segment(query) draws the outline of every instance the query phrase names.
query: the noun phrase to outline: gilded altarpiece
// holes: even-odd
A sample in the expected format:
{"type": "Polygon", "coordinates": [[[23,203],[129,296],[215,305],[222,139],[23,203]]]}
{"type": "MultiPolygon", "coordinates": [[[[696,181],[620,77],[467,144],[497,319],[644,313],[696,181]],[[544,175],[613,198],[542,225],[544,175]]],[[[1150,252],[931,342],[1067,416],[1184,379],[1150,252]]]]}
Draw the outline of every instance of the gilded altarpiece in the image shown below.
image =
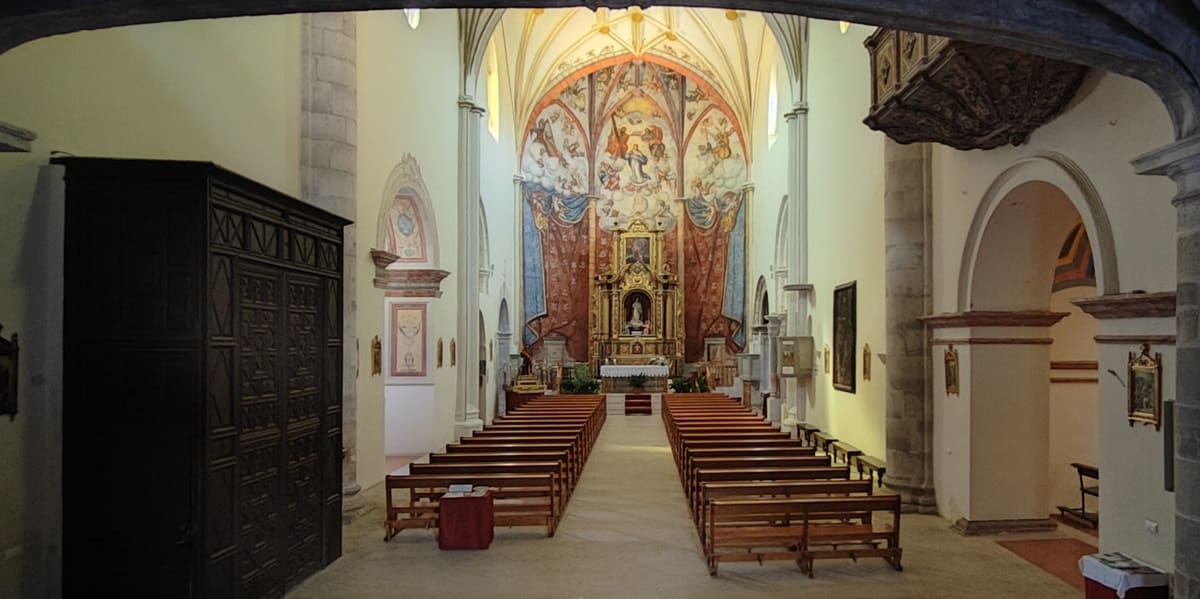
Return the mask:
{"type": "Polygon", "coordinates": [[[706,337],[724,337],[728,355],[736,354],[744,345],[748,195],[746,181],[748,166],[743,129],[728,105],[702,76],[655,56],[626,56],[600,61],[567,76],[532,110],[521,145],[521,281],[523,305],[522,345],[537,354],[546,337],[562,337],[571,361],[638,363],[661,357],[676,363],[704,361],[706,337]]]}

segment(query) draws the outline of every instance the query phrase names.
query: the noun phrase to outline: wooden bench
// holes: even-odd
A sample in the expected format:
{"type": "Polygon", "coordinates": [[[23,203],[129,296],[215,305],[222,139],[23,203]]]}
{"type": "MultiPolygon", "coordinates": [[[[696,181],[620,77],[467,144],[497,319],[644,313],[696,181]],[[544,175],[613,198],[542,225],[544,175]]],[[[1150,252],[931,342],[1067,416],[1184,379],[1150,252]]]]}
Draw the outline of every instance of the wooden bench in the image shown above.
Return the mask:
{"type": "Polygon", "coordinates": [[[830,453],[830,444],[839,439],[827,432],[816,431],[812,433],[813,445],[825,453],[830,453]]]}
{"type": "Polygon", "coordinates": [[[817,427],[807,423],[802,422],[797,425],[799,435],[807,445],[812,445],[813,442],[811,438],[812,434],[821,430],[817,427]]]}
{"type": "Polygon", "coordinates": [[[834,463],[841,462],[846,463],[847,465],[851,464],[853,458],[863,454],[862,450],[859,449],[842,440],[838,440],[831,443],[832,451],[832,458],[834,463]]]}
{"type": "Polygon", "coordinates": [[[475,473],[465,477],[454,475],[401,475],[391,474],[385,477],[386,508],[384,541],[388,541],[401,531],[408,528],[436,528],[438,524],[438,502],[434,499],[446,491],[451,484],[470,484],[492,488],[496,526],[546,526],[548,536],[554,536],[560,515],[555,477],[550,473],[514,474],[483,474],[475,473]],[[392,492],[405,489],[409,490],[408,502],[398,502],[392,492]]]}
{"type": "Polygon", "coordinates": [[[872,456],[860,455],[855,459],[860,479],[864,477],[864,470],[868,479],[877,478],[877,484],[881,489],[883,485],[883,478],[886,472],[886,463],[882,460],[872,456]]]}
{"type": "Polygon", "coordinates": [[[1099,468],[1078,462],[1074,462],[1070,465],[1076,469],[1079,479],[1080,501],[1079,507],[1057,506],[1064,517],[1069,516],[1081,521],[1094,528],[1098,527],[1099,513],[1087,511],[1086,496],[1099,497],[1099,468]],[[1095,484],[1087,484],[1086,479],[1096,480],[1095,484]]]}
{"type": "MultiPolygon", "coordinates": [[[[844,466],[816,466],[806,467],[799,467],[697,469],[692,476],[694,484],[698,487],[707,482],[739,482],[817,480],[821,479],[836,480],[849,480],[849,468],[844,466]]],[[[697,492],[688,495],[689,508],[692,514],[703,508],[697,492]]]]}
{"type": "Polygon", "coordinates": [[[785,559],[796,562],[811,579],[814,559],[882,557],[896,570],[902,570],[899,538],[900,510],[899,495],[826,498],[792,498],[711,500],[706,504],[704,553],[710,575],[717,576],[720,561],[757,561],[785,559]],[[891,523],[876,523],[873,512],[889,512],[891,523]]]}
{"type": "Polygon", "coordinates": [[[515,461],[509,462],[432,463],[414,463],[407,465],[411,475],[425,475],[452,476],[461,481],[470,482],[477,476],[485,476],[495,474],[533,474],[548,473],[553,476],[553,485],[557,506],[565,506],[568,499],[568,490],[565,486],[562,475],[563,463],[555,461],[547,462],[526,462],[515,461]]]}
{"type": "MultiPolygon", "coordinates": [[[[706,505],[710,501],[720,499],[790,498],[794,497],[872,495],[873,485],[871,481],[865,480],[818,480],[730,482],[707,482],[702,484],[699,491],[700,505],[706,505]]],[[[706,524],[704,517],[706,510],[700,509],[694,515],[702,546],[705,544],[706,524]]]]}

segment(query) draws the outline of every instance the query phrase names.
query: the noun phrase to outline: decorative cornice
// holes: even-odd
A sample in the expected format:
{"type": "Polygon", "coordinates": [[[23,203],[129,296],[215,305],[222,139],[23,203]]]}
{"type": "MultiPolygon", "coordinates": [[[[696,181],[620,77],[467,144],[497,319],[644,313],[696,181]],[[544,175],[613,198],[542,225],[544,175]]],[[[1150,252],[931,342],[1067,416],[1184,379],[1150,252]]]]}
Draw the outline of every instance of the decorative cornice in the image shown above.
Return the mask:
{"type": "Polygon", "coordinates": [[[383,269],[388,267],[392,263],[400,259],[398,255],[383,250],[375,249],[371,249],[369,253],[372,260],[377,268],[383,269]]]}
{"type": "Polygon", "coordinates": [[[1101,344],[1140,345],[1146,343],[1150,344],[1175,345],[1176,341],[1176,335],[1097,335],[1094,339],[1096,343],[1101,344]]]}
{"type": "Polygon", "coordinates": [[[376,274],[373,281],[376,288],[388,291],[388,297],[441,297],[440,282],[451,273],[445,270],[425,268],[388,269],[388,266],[398,260],[399,256],[382,250],[370,249],[370,256],[376,267],[376,274]]]}
{"type": "Polygon", "coordinates": [[[970,337],[966,338],[932,338],[929,343],[931,346],[936,345],[1052,345],[1054,341],[1052,338],[1027,338],[1005,337],[970,337]]]}
{"type": "Polygon", "coordinates": [[[1098,319],[1153,318],[1175,317],[1176,307],[1176,292],[1170,291],[1151,293],[1131,293],[1076,299],[1071,302],[1078,306],[1085,312],[1098,319]]]}
{"type": "Polygon", "coordinates": [[[1047,327],[1053,325],[1070,314],[1066,312],[1036,311],[972,311],[921,316],[917,318],[931,328],[996,327],[1047,327]]]}
{"type": "Polygon", "coordinates": [[[1050,370],[1086,371],[1093,370],[1098,370],[1098,362],[1094,361],[1050,361],[1050,370]]]}
{"type": "Polygon", "coordinates": [[[795,284],[787,284],[783,286],[784,292],[796,292],[802,296],[807,295],[811,295],[815,289],[814,285],[810,283],[797,283],[795,284]]]}

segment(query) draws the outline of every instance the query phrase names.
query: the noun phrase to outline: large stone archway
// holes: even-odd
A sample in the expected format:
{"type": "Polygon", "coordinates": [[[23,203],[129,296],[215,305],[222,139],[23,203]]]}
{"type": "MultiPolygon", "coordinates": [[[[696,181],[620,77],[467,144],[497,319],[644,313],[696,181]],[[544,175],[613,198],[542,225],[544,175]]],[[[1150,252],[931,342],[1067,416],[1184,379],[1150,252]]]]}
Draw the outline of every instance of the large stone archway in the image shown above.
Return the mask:
{"type": "MultiPolygon", "coordinates": [[[[965,11],[962,3],[951,0],[817,0],[802,3],[777,0],[749,0],[739,8],[846,20],[943,35],[1022,50],[1114,71],[1142,80],[1155,90],[1171,114],[1178,142],[1134,161],[1139,173],[1170,176],[1177,182],[1178,232],[1178,360],[1176,597],[1200,597],[1200,564],[1186,559],[1200,550],[1200,401],[1200,369],[1200,219],[1200,48],[1194,42],[1200,35],[1200,5],[1183,1],[1053,0],[1018,8],[1002,3],[972,5],[965,11]]],[[[168,4],[155,0],[14,0],[0,10],[0,52],[41,37],[80,30],[153,22],[251,15],[421,7],[491,7],[497,3],[485,0],[245,0],[203,0],[168,4]]],[[[513,5],[552,7],[581,5],[567,0],[521,0],[513,5]]],[[[715,0],[683,0],[680,5],[726,7],[715,0]]],[[[588,2],[587,6],[627,7],[631,2],[588,2]]],[[[459,313],[472,316],[478,311],[477,301],[463,306],[459,313]]],[[[459,223],[464,229],[476,223],[471,209],[459,223]]],[[[463,113],[474,114],[468,101],[463,113]]]]}

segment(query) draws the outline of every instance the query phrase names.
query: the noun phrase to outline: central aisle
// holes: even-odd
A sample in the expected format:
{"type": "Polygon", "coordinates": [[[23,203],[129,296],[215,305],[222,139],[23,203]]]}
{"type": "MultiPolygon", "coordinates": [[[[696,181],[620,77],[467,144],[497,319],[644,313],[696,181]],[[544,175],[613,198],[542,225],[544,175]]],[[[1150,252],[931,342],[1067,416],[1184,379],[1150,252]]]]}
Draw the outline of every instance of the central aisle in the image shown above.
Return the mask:
{"type": "Polygon", "coordinates": [[[363,491],[378,508],[345,528],[345,556],[298,587],[287,599],[426,598],[608,598],[781,597],[861,598],[1000,597],[1079,598],[1079,594],[1065,583],[1031,565],[987,539],[965,539],[949,531],[946,521],[935,516],[905,516],[902,526],[905,571],[897,574],[881,560],[818,562],[816,578],[809,580],[788,562],[722,565],[719,578],[708,576],[695,530],[689,517],[660,416],[627,416],[611,411],[554,539],[535,527],[497,528],[491,548],[481,551],[439,551],[435,531],[405,530],[389,543],[382,542],[382,486],[363,491]]]}

